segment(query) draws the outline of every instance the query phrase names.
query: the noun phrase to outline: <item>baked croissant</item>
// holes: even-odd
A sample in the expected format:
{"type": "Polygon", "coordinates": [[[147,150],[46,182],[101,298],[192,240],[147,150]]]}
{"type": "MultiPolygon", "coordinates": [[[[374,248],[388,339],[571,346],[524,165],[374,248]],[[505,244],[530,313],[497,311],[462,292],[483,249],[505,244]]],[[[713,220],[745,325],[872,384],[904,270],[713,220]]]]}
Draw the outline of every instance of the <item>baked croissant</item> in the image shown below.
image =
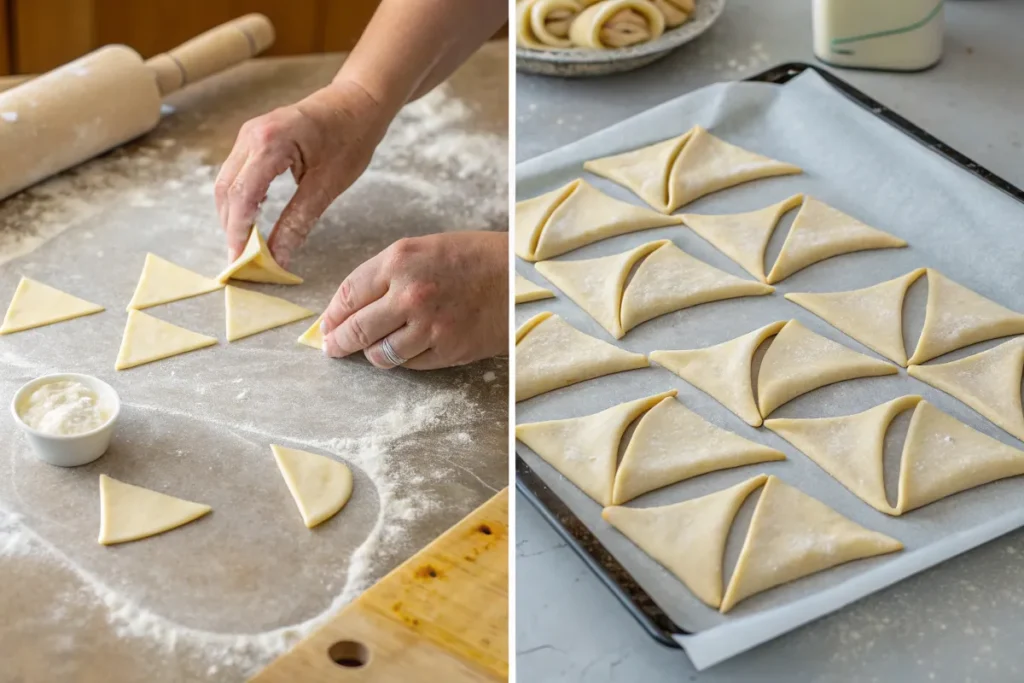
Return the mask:
{"type": "Polygon", "coordinates": [[[608,0],[591,5],[578,14],[570,26],[569,37],[573,44],[596,49],[625,47],[653,40],[661,36],[665,27],[665,17],[649,0],[608,0]]]}

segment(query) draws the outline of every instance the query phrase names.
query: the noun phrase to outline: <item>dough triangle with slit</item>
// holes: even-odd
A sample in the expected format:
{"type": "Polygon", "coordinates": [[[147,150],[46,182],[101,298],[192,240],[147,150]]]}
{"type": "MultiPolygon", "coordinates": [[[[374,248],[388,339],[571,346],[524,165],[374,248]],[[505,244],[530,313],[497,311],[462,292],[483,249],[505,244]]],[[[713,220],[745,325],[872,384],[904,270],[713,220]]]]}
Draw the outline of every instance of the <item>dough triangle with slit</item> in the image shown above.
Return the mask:
{"type": "Polygon", "coordinates": [[[533,283],[529,280],[522,276],[517,274],[515,281],[515,304],[526,303],[551,298],[555,295],[549,290],[533,283]]]}
{"type": "Polygon", "coordinates": [[[101,511],[99,543],[109,545],[142,539],[168,531],[198,519],[211,511],[210,506],[180,499],[141,487],[125,483],[101,474],[99,478],[101,511]]]}
{"type": "Polygon", "coordinates": [[[144,267],[132,299],[128,305],[128,309],[140,310],[154,306],[200,295],[221,289],[224,285],[216,280],[209,278],[177,265],[151,253],[147,253],[144,267]]]}
{"type": "Polygon", "coordinates": [[[899,515],[898,510],[888,503],[884,486],[883,453],[886,432],[893,419],[902,412],[913,408],[922,400],[920,396],[909,395],[898,398],[860,413],[833,418],[799,419],[770,419],[765,421],[765,427],[779,435],[803,453],[854,494],[880,512],[891,515],[899,515]]]}
{"type": "Polygon", "coordinates": [[[234,341],[274,328],[316,315],[314,312],[294,304],[283,299],[228,285],[225,290],[227,330],[227,341],[234,341]]]}
{"type": "Polygon", "coordinates": [[[902,313],[905,296],[911,285],[925,273],[925,269],[919,268],[903,276],[865,288],[849,291],[829,293],[787,293],[785,298],[803,307],[854,339],[883,356],[906,368],[908,361],[902,331],[902,313]]]}
{"type": "Polygon", "coordinates": [[[115,366],[115,370],[123,370],[217,344],[217,339],[200,334],[177,326],[136,310],[130,310],[115,366]]]}
{"type": "Polygon", "coordinates": [[[796,216],[778,257],[767,278],[768,283],[774,284],[813,264],[837,255],[866,250],[907,247],[907,243],[901,239],[865,224],[814,198],[806,197],[802,207],[796,216]]]}
{"type": "Polygon", "coordinates": [[[710,472],[752,464],[785,459],[785,455],[779,451],[749,440],[712,424],[673,398],[669,397],[662,400],[641,418],[627,446],[615,477],[612,502],[618,506],[650,491],[710,472]]]}
{"type": "Polygon", "coordinates": [[[680,151],[692,134],[692,130],[679,136],[629,152],[584,162],[584,169],[622,185],[633,192],[650,206],[662,213],[671,213],[668,203],[668,181],[671,168],[680,151]]]}
{"type": "Polygon", "coordinates": [[[911,419],[903,451],[899,483],[898,506],[901,514],[954,494],[1001,479],[1024,474],[1024,451],[1009,446],[970,427],[922,400],[918,405],[911,419]]]}
{"type": "Polygon", "coordinates": [[[297,285],[303,282],[302,278],[287,271],[276,262],[267,245],[257,227],[253,225],[248,242],[242,254],[218,277],[218,281],[223,284],[232,279],[263,283],[290,285],[297,285]]]}
{"type": "Polygon", "coordinates": [[[995,338],[1024,333],[1024,315],[1006,308],[949,279],[930,267],[927,271],[928,291],[925,320],[917,346],[909,362],[913,364],[919,364],[965,346],[995,338]]]}
{"type": "Polygon", "coordinates": [[[577,179],[557,189],[536,197],[515,203],[515,223],[514,250],[516,255],[528,261],[536,260],[534,254],[543,228],[553,212],[565,199],[568,195],[578,187],[582,180],[577,179]]]}
{"type": "Polygon", "coordinates": [[[734,571],[721,605],[721,613],[728,612],[739,602],[753,595],[769,589],[844,563],[901,550],[903,546],[899,541],[865,528],[844,517],[820,501],[805,494],[774,476],[769,476],[758,501],[734,571]]]}
{"type": "Polygon", "coordinates": [[[320,329],[324,316],[322,313],[311,326],[297,339],[297,343],[319,350],[323,349],[323,336],[320,329]]]}
{"type": "Polygon", "coordinates": [[[759,210],[743,213],[718,215],[684,214],[681,217],[685,225],[710,243],[760,281],[766,282],[765,268],[764,264],[767,245],[781,217],[787,212],[800,205],[804,196],[798,193],[785,200],[759,210]]]}
{"type": "Polygon", "coordinates": [[[280,471],[307,527],[312,528],[333,517],[349,500],[353,487],[352,473],[345,464],[327,457],[300,450],[270,445],[280,471]]]}
{"type": "Polygon", "coordinates": [[[674,390],[660,394],[620,404],[598,413],[582,417],[516,425],[516,438],[531,449],[585,493],[603,506],[610,505],[620,442],[625,431],[634,420],[664,398],[676,395],[674,390]]]}
{"type": "Polygon", "coordinates": [[[720,605],[722,597],[723,560],[727,538],[736,514],[748,496],[766,481],[766,475],[758,475],[732,487],[694,499],[670,505],[650,508],[606,507],[602,513],[602,517],[642,550],[673,574],[704,603],[714,608],[720,605]]]}
{"type": "Polygon", "coordinates": [[[762,425],[762,418],[755,401],[751,379],[754,353],[765,340],[779,332],[786,323],[776,322],[737,338],[713,346],[692,350],[652,351],[649,358],[709,395],[750,425],[756,427],[762,425]]]}
{"type": "Polygon", "coordinates": [[[0,335],[22,331],[104,311],[103,307],[89,302],[28,278],[22,276],[0,328],[0,335]]]}
{"type": "Polygon", "coordinates": [[[766,417],[778,407],[803,394],[824,386],[849,379],[897,374],[896,366],[859,353],[811,331],[795,320],[791,320],[779,332],[763,357],[758,376],[758,403],[762,417],[766,417]]]}
{"type": "Polygon", "coordinates": [[[1024,375],[1024,338],[1016,338],[986,351],[956,361],[940,364],[910,366],[908,374],[958,399],[1018,439],[1024,440],[1024,413],[1021,401],[1021,382],[1024,375]]]}
{"type": "Polygon", "coordinates": [[[522,401],[537,395],[590,379],[614,373],[649,366],[645,355],[629,352],[580,332],[556,315],[546,312],[533,317],[516,331],[516,401],[522,401]]]}

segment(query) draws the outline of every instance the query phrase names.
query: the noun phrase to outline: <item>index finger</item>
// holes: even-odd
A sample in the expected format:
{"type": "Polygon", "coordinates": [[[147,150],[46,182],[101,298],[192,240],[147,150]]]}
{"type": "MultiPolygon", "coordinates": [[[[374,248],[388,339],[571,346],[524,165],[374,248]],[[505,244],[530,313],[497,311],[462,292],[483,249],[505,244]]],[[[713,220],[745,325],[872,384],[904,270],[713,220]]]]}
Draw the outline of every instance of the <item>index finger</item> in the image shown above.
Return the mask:
{"type": "Polygon", "coordinates": [[[265,197],[271,183],[276,177],[288,169],[290,161],[286,155],[272,152],[256,152],[248,155],[234,180],[227,190],[227,207],[225,225],[229,247],[236,258],[242,251],[248,238],[260,204],[265,197]]]}
{"type": "Polygon", "coordinates": [[[384,259],[380,253],[353,270],[341,284],[325,311],[321,325],[321,332],[326,335],[356,312],[371,303],[383,297],[389,289],[390,279],[384,270],[384,259]]]}

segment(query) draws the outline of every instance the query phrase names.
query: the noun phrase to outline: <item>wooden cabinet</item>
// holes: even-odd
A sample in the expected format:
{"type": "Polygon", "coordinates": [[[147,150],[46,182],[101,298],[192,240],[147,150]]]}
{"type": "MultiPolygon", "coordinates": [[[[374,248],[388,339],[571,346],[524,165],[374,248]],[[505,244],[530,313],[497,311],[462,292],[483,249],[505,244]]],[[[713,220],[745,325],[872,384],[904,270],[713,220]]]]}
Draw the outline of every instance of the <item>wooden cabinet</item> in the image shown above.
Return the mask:
{"type": "Polygon", "coordinates": [[[7,22],[8,8],[8,4],[7,0],[0,0],[0,77],[10,73],[10,49],[9,28],[7,22]]]}

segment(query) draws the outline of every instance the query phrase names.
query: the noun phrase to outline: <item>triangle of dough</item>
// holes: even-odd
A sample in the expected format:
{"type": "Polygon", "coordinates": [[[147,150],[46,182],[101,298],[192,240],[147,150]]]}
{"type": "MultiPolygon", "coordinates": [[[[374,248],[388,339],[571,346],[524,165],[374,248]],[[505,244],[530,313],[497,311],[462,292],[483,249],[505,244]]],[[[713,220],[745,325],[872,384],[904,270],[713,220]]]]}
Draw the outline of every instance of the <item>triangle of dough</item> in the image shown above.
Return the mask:
{"type": "Polygon", "coordinates": [[[151,253],[147,253],[141,276],[131,301],[128,305],[128,309],[140,310],[154,306],[200,295],[218,290],[223,287],[222,283],[177,265],[151,253]]]}
{"type": "Polygon", "coordinates": [[[528,261],[536,260],[534,253],[542,230],[553,212],[582,181],[577,179],[557,189],[539,196],[516,203],[515,212],[515,223],[514,250],[516,255],[528,261]]]}
{"type": "Polygon", "coordinates": [[[536,284],[516,273],[515,286],[515,304],[526,303],[555,297],[551,291],[536,284]]]}
{"type": "Polygon", "coordinates": [[[590,172],[622,185],[633,192],[650,206],[662,213],[671,213],[668,203],[668,177],[674,161],[692,134],[692,129],[679,136],[629,152],[584,162],[583,167],[590,172]]]}
{"type": "Polygon", "coordinates": [[[313,528],[334,516],[349,500],[353,487],[352,473],[345,464],[327,457],[300,450],[271,445],[272,451],[281,473],[307,528],[313,528]]]}
{"type": "Polygon", "coordinates": [[[516,437],[585,493],[603,506],[611,504],[619,447],[624,432],[634,420],[664,398],[674,396],[677,392],[672,391],[620,404],[598,413],[581,417],[516,425],[516,437]]]}
{"type": "Polygon", "coordinates": [[[297,339],[297,343],[319,350],[323,349],[323,335],[320,328],[325,314],[321,314],[311,326],[297,339]]]}
{"type": "Polygon", "coordinates": [[[684,214],[681,217],[685,225],[710,243],[760,281],[766,282],[765,268],[764,264],[767,245],[779,221],[784,214],[803,203],[803,194],[797,194],[777,203],[759,210],[736,214],[714,215],[684,214]]]}
{"type": "Polygon", "coordinates": [[[316,315],[314,312],[280,298],[228,285],[225,289],[226,297],[227,341],[236,341],[258,333],[316,315]]]}
{"type": "Polygon", "coordinates": [[[774,476],[769,476],[760,496],[736,566],[721,605],[721,612],[726,613],[742,600],[769,589],[844,563],[900,550],[904,547],[899,541],[865,528],[844,517],[820,501],[805,494],[774,476]]]}
{"type": "Polygon", "coordinates": [[[725,547],[729,532],[736,515],[746,498],[766,481],[766,475],[759,475],[732,487],[694,499],[671,505],[649,508],[607,507],[602,511],[602,517],[650,556],[676,576],[695,595],[706,604],[714,608],[720,605],[722,597],[722,576],[725,547]]]}
{"type": "Polygon", "coordinates": [[[795,320],[791,320],[779,332],[763,357],[758,376],[758,403],[762,417],[766,417],[778,407],[799,396],[821,387],[849,379],[897,374],[899,370],[895,366],[854,351],[838,343],[811,331],[795,320]]]}
{"type": "Polygon", "coordinates": [[[556,315],[546,312],[532,318],[517,331],[516,356],[516,402],[520,401],[557,389],[600,376],[649,366],[645,355],[629,352],[580,332],[556,315]]]}
{"type": "Polygon", "coordinates": [[[141,487],[125,483],[101,474],[99,478],[101,510],[100,532],[98,540],[100,544],[109,545],[142,539],[180,527],[205,515],[211,511],[210,506],[180,499],[141,487]]]}
{"type": "Polygon", "coordinates": [[[0,328],[0,335],[13,333],[104,311],[103,307],[89,302],[23,276],[19,283],[0,328]]]}
{"type": "Polygon", "coordinates": [[[684,406],[681,402],[670,397],[664,399],[641,418],[627,447],[615,477],[612,502],[617,506],[650,491],[681,481],[714,471],[770,461],[785,460],[785,455],[779,451],[749,440],[714,425],[684,406]]]}
{"type": "Polygon", "coordinates": [[[923,399],[912,416],[903,451],[899,483],[898,507],[901,513],[912,510],[953,494],[1001,479],[1024,474],[1024,451],[1011,447],[976,430],[950,416],[923,399]]]}
{"type": "Polygon", "coordinates": [[[123,370],[217,344],[217,339],[200,334],[177,326],[136,310],[130,310],[115,366],[115,370],[123,370]]]}
{"type": "Polygon", "coordinates": [[[694,350],[652,351],[649,358],[709,395],[753,427],[759,427],[763,421],[755,401],[751,379],[754,352],[766,339],[778,333],[786,323],[781,320],[737,338],[712,346],[694,350]]]}
{"type": "Polygon", "coordinates": [[[928,291],[925,320],[917,346],[909,362],[913,364],[919,364],[965,346],[995,338],[1024,333],[1024,315],[1006,308],[949,279],[934,269],[927,269],[928,291]]]}
{"type": "Polygon", "coordinates": [[[901,514],[887,501],[884,483],[883,456],[886,431],[894,418],[901,413],[914,407],[922,400],[920,396],[912,395],[898,398],[860,413],[832,418],[804,419],[770,419],[765,421],[765,426],[783,438],[803,453],[854,494],[880,512],[891,515],[901,514]]]}
{"type": "Polygon", "coordinates": [[[865,288],[849,291],[829,293],[787,293],[785,298],[803,307],[854,339],[883,356],[906,368],[908,361],[902,331],[902,311],[906,293],[912,284],[925,273],[925,268],[919,268],[903,276],[865,288]]]}
{"type": "Polygon", "coordinates": [[[813,198],[807,196],[792,225],[778,257],[767,278],[768,283],[774,284],[813,264],[837,255],[866,250],[907,247],[906,241],[867,225],[813,198]]]}
{"type": "Polygon", "coordinates": [[[243,253],[217,277],[220,283],[225,284],[231,279],[263,283],[290,285],[297,285],[303,282],[302,278],[287,271],[275,261],[267,245],[257,227],[253,225],[249,239],[243,253]]]}
{"type": "Polygon", "coordinates": [[[1024,440],[1024,413],[1021,401],[1021,384],[1024,373],[1024,338],[1015,338],[991,349],[956,361],[941,364],[909,366],[908,374],[958,399],[1018,439],[1024,440]]]}

